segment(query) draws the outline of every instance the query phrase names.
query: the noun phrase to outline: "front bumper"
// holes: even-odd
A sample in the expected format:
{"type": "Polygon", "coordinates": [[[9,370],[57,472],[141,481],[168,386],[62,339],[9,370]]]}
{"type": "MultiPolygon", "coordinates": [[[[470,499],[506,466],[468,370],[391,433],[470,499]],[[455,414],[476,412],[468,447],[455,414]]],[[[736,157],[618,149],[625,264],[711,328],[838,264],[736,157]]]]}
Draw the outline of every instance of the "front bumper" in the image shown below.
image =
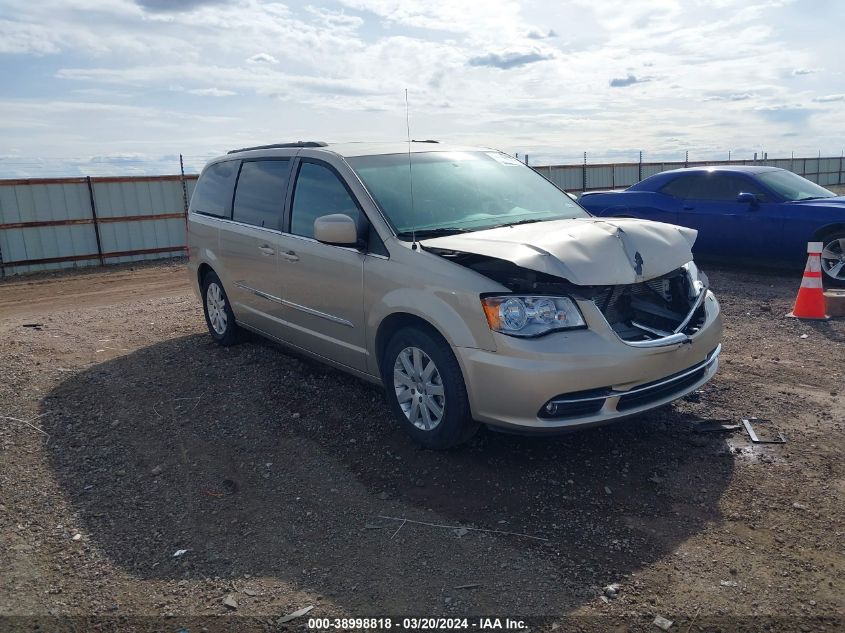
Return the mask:
{"type": "Polygon", "coordinates": [[[717,372],[722,328],[719,304],[709,290],[705,299],[705,320],[699,331],[683,341],[662,346],[640,347],[623,342],[610,328],[594,304],[580,304],[589,329],[557,333],[534,339],[521,339],[495,334],[497,352],[462,347],[455,349],[464,374],[471,408],[475,419],[494,426],[530,432],[556,431],[600,425],[661,406],[693,391],[711,379],[717,372]],[[551,412],[544,407],[553,402],[559,406],[551,412]]]}

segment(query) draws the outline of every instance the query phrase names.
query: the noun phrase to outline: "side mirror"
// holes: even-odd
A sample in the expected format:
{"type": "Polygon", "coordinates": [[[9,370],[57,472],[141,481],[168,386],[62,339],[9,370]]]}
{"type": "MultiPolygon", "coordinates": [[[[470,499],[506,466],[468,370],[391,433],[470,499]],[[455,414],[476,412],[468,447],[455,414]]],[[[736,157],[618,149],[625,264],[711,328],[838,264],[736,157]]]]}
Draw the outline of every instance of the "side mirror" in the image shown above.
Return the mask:
{"type": "Polygon", "coordinates": [[[350,216],[343,214],[332,214],[319,217],[314,221],[314,236],[316,240],[324,243],[341,246],[356,246],[358,242],[357,227],[355,222],[350,216]]]}
{"type": "Polygon", "coordinates": [[[747,192],[742,192],[737,195],[736,201],[740,203],[746,203],[754,206],[759,202],[755,194],[747,192]]]}

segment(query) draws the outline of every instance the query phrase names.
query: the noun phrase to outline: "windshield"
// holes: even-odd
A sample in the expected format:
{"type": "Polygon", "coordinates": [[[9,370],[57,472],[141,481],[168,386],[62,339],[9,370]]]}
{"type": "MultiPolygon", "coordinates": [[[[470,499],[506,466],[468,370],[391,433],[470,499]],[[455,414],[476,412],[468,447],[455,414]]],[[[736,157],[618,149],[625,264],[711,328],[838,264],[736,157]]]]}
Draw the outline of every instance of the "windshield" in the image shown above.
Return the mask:
{"type": "Polygon", "coordinates": [[[834,193],[792,172],[784,170],[760,172],[758,178],[783,197],[791,201],[821,198],[836,197],[834,193]]]}
{"type": "Polygon", "coordinates": [[[564,193],[531,169],[507,155],[493,151],[472,151],[468,152],[429,152],[412,154],[410,171],[408,154],[396,154],[353,157],[348,159],[401,237],[410,237],[411,232],[432,234],[479,230],[509,224],[581,217],[588,217],[588,213],[564,193]],[[411,191],[413,191],[413,209],[411,203],[411,191]]]}

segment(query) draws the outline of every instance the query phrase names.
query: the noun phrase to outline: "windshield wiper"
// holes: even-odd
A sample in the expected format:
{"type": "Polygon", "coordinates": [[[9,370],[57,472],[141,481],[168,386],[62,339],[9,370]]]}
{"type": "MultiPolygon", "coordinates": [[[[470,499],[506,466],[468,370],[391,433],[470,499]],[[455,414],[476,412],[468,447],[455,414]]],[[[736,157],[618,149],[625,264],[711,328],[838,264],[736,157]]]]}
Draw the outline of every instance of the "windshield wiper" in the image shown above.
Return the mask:
{"type": "Polygon", "coordinates": [[[396,234],[401,239],[425,238],[445,236],[461,233],[471,232],[471,229],[466,229],[455,227],[439,227],[441,228],[421,229],[414,231],[403,231],[396,234]]]}
{"type": "Polygon", "coordinates": [[[495,227],[490,228],[497,228],[507,226],[514,226],[533,223],[547,221],[552,218],[533,218],[531,219],[527,219],[495,225],[495,227]]]}
{"type": "Polygon", "coordinates": [[[805,197],[797,199],[797,201],[804,201],[809,200],[824,199],[833,196],[807,196],[809,197],[805,197]]]}

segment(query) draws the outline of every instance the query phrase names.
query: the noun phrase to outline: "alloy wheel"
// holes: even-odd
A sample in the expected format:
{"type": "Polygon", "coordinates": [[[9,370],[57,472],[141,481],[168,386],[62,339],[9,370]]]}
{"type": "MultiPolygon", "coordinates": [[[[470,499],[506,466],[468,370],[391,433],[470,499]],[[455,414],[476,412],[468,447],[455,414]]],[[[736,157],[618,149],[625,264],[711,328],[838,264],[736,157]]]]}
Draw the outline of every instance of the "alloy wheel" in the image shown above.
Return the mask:
{"type": "Polygon", "coordinates": [[[822,268],[828,276],[839,281],[845,281],[845,237],[832,240],[825,245],[821,255],[821,260],[822,268]]]}
{"type": "Polygon", "coordinates": [[[416,347],[406,347],[398,355],[394,364],[393,375],[394,388],[398,403],[408,420],[417,428],[426,431],[434,430],[442,422],[445,406],[445,396],[442,378],[433,360],[422,350],[416,347]]]}
{"type": "Polygon", "coordinates": [[[206,292],[206,304],[209,321],[215,333],[221,336],[225,334],[227,328],[228,318],[226,310],[226,301],[221,287],[215,282],[211,282],[208,286],[206,292]]]}

